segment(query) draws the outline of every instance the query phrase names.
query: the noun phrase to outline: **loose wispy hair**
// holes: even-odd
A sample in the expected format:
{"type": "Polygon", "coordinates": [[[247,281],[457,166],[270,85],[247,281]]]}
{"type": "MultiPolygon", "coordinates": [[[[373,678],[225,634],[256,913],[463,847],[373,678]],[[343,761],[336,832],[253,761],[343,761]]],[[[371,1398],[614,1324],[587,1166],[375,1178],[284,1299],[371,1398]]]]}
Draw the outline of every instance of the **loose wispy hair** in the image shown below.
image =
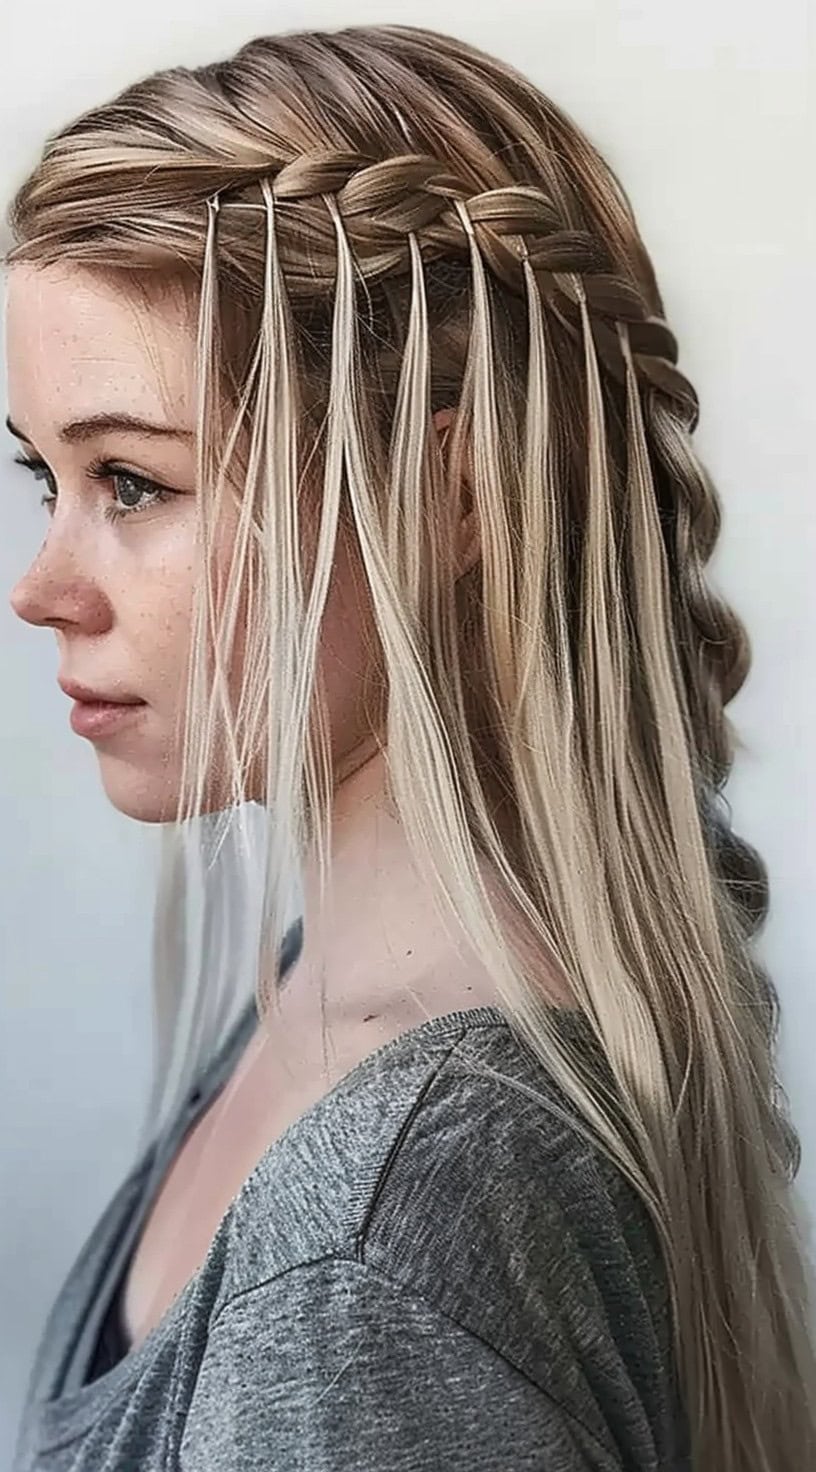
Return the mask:
{"type": "MultiPolygon", "coordinates": [[[[647,1205],[667,1267],[679,1378],[700,1472],[799,1472],[816,1462],[816,1356],[808,1322],[814,1302],[794,1181],[801,1152],[774,1069],[779,1000],[753,946],[768,909],[768,877],[760,855],[734,833],[723,791],[739,740],[723,708],[745,682],[751,655],[745,628],[703,577],[722,524],[718,495],[690,441],[699,413],[627,195],[610,167],[570,119],[514,68],[450,36],[402,25],[257,37],[224,63],[165,71],[143,79],[54,135],[12,204],[9,264],[75,262],[149,301],[165,282],[181,283],[197,312],[200,575],[197,583],[178,810],[166,827],[167,865],[159,890],[156,998],[159,1040],[150,1129],[178,1098],[166,1083],[181,1028],[170,920],[184,900],[186,866],[178,858],[192,830],[206,871],[229,840],[258,951],[251,959],[259,1014],[274,1004],[277,946],[292,917],[292,877],[311,848],[330,892],[331,770],[326,702],[316,671],[321,622],[339,536],[352,536],[376,621],[382,679],[371,684],[371,728],[382,732],[391,793],[417,861],[446,916],[488,964],[512,1026],[564,1090],[588,1136],[647,1205]],[[481,539],[477,566],[452,576],[453,512],[468,464],[481,539]],[[548,973],[561,979],[589,1024],[605,1067],[592,1068],[549,1002],[548,973]],[[485,865],[536,945],[517,947],[485,882],[485,865]],[[456,412],[444,453],[431,416],[447,406],[456,412]],[[232,528],[228,568],[215,557],[224,515],[232,528]]],[[[200,953],[181,1086],[222,1032],[230,997],[212,978],[213,933],[200,953]]]]}

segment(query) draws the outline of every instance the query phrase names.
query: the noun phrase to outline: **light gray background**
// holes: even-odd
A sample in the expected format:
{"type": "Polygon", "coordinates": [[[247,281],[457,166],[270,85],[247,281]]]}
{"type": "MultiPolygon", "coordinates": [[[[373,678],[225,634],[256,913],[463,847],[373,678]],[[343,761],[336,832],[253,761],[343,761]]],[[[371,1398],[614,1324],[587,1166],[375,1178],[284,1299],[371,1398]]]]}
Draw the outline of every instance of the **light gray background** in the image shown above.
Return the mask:
{"type": "MultiPolygon", "coordinates": [[[[468,0],[439,4],[237,3],[228,19],[225,0],[144,0],[132,8],[90,0],[35,0],[11,9],[4,26],[0,96],[0,191],[5,201],[51,131],[130,81],[162,65],[213,61],[268,30],[392,21],[443,26],[523,67],[599,144],[624,181],[657,269],[670,323],[680,338],[681,366],[700,393],[702,412],[696,442],[716,480],[724,503],[724,529],[710,574],[748,625],[755,657],[748,684],[729,708],[750,751],[739,758],[728,790],[738,830],[760,849],[771,869],[772,911],[760,946],[782,998],[781,1066],[803,1142],[802,1190],[812,1210],[816,1202],[816,1132],[814,942],[813,646],[816,633],[813,426],[814,259],[812,58],[805,2],[741,0],[545,0],[477,8],[468,0]]],[[[4,597],[0,607],[0,940],[0,1180],[0,1465],[7,1466],[27,1370],[49,1304],[82,1241],[129,1165],[147,1079],[149,1036],[149,933],[156,835],[111,810],[98,782],[93,748],[68,729],[68,703],[55,684],[57,661],[54,639],[15,620],[4,597]]],[[[45,515],[27,475],[8,463],[16,446],[2,429],[0,588],[8,591],[35,550],[45,515]]]]}

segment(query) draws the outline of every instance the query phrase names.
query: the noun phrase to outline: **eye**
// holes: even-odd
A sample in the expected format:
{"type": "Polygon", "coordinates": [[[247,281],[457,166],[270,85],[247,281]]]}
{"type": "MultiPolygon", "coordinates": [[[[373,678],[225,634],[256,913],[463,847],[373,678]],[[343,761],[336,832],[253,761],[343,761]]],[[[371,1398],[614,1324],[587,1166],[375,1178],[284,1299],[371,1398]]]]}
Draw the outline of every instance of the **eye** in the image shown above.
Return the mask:
{"type": "MultiPolygon", "coordinates": [[[[94,460],[88,468],[88,475],[97,480],[111,482],[118,500],[105,507],[104,514],[108,520],[115,521],[129,515],[136,514],[179,493],[108,461],[94,460]]],[[[37,479],[44,479],[51,493],[41,496],[41,503],[52,510],[58,498],[51,471],[43,460],[20,455],[15,458],[16,462],[31,471],[37,479]]]]}

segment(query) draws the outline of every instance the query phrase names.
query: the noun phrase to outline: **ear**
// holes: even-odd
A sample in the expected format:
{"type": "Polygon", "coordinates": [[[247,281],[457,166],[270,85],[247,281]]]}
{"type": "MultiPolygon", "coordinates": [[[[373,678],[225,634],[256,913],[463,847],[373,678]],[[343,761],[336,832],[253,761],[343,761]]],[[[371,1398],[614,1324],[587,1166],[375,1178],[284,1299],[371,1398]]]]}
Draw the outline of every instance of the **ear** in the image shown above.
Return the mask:
{"type": "MultiPolygon", "coordinates": [[[[459,490],[460,498],[458,512],[456,536],[455,575],[457,579],[473,568],[479,558],[481,549],[478,521],[474,501],[472,473],[468,451],[463,455],[463,466],[459,490]]],[[[456,416],[455,408],[444,408],[436,411],[431,418],[440,438],[443,460],[447,465],[447,446],[456,416]]]]}

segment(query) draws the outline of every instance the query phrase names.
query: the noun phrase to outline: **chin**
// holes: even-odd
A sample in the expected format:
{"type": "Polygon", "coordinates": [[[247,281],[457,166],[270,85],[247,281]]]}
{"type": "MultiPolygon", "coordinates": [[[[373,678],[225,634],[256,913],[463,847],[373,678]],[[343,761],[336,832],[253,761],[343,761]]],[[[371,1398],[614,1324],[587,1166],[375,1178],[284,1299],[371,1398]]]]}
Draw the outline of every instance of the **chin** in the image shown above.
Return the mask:
{"type": "Polygon", "coordinates": [[[175,804],[164,805],[158,800],[153,801],[134,793],[123,793],[117,790],[113,791],[106,787],[106,793],[113,806],[126,817],[148,824],[159,824],[175,821],[175,804]]]}
{"type": "Polygon", "coordinates": [[[144,823],[157,824],[175,820],[179,788],[172,782],[146,770],[140,770],[131,764],[100,757],[100,773],[105,794],[113,806],[125,816],[144,823]]]}
{"type": "MultiPolygon", "coordinates": [[[[99,760],[101,779],[107,798],[116,809],[126,816],[143,823],[156,824],[175,822],[179,795],[180,773],[169,766],[160,773],[124,760],[100,753],[99,760]]],[[[220,812],[232,804],[226,783],[220,785],[212,782],[204,794],[200,810],[204,813],[220,812]]]]}

